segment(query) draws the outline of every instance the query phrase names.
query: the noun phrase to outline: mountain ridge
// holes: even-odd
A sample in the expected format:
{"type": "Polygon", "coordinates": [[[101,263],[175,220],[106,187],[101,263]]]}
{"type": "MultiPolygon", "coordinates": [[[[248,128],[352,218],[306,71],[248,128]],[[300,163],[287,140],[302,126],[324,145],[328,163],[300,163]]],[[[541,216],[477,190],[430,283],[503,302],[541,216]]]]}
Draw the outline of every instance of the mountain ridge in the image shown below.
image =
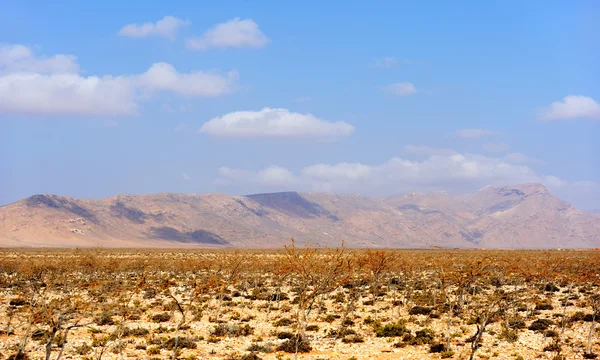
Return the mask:
{"type": "Polygon", "coordinates": [[[542,184],[519,184],[507,186],[487,186],[474,193],[455,195],[442,191],[369,198],[358,194],[348,194],[283,192],[245,195],[160,193],[135,195],[121,194],[101,199],[84,199],[48,194],[37,194],[10,204],[0,206],[0,246],[163,247],[217,247],[262,248],[283,246],[292,236],[300,243],[309,241],[327,246],[339,246],[343,240],[349,247],[408,248],[447,247],[452,248],[573,248],[600,246],[600,216],[584,213],[554,195],[542,184]]]}

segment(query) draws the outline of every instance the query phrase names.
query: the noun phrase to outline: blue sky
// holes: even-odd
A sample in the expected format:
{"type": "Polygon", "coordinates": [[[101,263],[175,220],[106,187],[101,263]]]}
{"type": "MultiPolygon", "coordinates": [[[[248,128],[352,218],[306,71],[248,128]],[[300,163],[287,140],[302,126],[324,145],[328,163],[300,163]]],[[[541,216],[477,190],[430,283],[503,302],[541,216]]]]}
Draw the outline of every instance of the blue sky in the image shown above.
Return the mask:
{"type": "Polygon", "coordinates": [[[37,193],[53,193],[78,197],[99,198],[121,193],[176,192],[239,194],[283,190],[349,192],[375,196],[417,191],[444,190],[457,193],[473,191],[483,186],[542,181],[557,195],[584,209],[600,209],[600,47],[598,42],[600,5],[597,1],[413,2],[266,2],[97,2],[7,1],[0,3],[0,205],[37,193]]]}

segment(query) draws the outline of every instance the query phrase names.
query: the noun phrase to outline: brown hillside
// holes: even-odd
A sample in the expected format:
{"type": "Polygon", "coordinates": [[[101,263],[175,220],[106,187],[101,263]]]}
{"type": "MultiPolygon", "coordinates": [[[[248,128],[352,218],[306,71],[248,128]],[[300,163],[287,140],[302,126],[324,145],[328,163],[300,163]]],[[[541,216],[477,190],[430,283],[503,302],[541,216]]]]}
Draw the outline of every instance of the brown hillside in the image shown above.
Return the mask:
{"type": "Polygon", "coordinates": [[[542,185],[536,183],[501,187],[486,187],[475,193],[464,195],[451,195],[444,192],[414,193],[382,198],[368,198],[358,195],[285,192],[244,196],[180,194],[121,195],[99,200],[88,200],[52,195],[36,195],[0,208],[0,246],[158,247],[279,247],[293,235],[299,242],[310,241],[328,246],[339,246],[343,240],[352,247],[422,248],[431,247],[540,248],[563,248],[596,247],[600,245],[600,217],[580,211],[556,197],[542,185]]]}

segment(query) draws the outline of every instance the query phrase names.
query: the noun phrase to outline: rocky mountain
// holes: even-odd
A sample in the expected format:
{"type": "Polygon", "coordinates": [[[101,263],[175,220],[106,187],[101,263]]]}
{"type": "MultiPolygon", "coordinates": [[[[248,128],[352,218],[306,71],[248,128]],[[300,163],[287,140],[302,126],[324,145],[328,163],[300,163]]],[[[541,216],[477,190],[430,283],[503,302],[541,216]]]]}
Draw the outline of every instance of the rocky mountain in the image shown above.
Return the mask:
{"type": "Polygon", "coordinates": [[[486,187],[475,193],[463,195],[453,195],[443,192],[413,193],[381,198],[369,198],[358,195],[286,192],[243,196],[182,194],[119,195],[104,199],[92,200],[53,195],[35,195],[12,204],[0,207],[0,246],[137,247],[278,247],[288,242],[292,235],[299,243],[308,241],[328,246],[339,246],[343,240],[350,247],[421,248],[435,247],[532,248],[575,248],[600,246],[600,216],[586,213],[561,200],[541,184],[525,184],[503,187],[486,187]]]}

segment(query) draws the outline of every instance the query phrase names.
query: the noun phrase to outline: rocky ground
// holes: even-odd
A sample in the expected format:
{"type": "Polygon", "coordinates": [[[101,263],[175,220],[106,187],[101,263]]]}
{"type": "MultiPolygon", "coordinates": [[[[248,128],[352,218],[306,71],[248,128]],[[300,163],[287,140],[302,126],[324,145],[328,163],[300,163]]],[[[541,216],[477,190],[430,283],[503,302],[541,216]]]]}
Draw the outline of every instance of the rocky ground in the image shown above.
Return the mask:
{"type": "MultiPolygon", "coordinates": [[[[571,252],[563,263],[571,265],[533,277],[535,273],[511,274],[514,269],[508,265],[501,269],[490,265],[518,256],[525,260],[530,256],[514,252],[490,257],[475,252],[466,257],[443,253],[456,258],[451,262],[428,263],[433,257],[404,256],[402,252],[344,252],[309,253],[293,249],[297,252],[251,253],[216,252],[165,254],[155,252],[131,254],[90,254],[82,253],[4,252],[0,257],[2,269],[0,284],[0,358],[42,359],[49,353],[52,359],[116,359],[133,358],[156,359],[283,359],[299,357],[305,359],[468,359],[474,346],[476,359],[580,359],[593,357],[587,350],[589,336],[598,306],[598,284],[582,276],[574,278],[580,266],[596,267],[597,261],[595,253],[571,252]],[[421,265],[413,267],[409,259],[421,265]]],[[[591,338],[592,353],[597,352],[599,335],[594,327],[591,338]]],[[[548,268],[548,264],[532,264],[529,268],[548,268]]]]}

